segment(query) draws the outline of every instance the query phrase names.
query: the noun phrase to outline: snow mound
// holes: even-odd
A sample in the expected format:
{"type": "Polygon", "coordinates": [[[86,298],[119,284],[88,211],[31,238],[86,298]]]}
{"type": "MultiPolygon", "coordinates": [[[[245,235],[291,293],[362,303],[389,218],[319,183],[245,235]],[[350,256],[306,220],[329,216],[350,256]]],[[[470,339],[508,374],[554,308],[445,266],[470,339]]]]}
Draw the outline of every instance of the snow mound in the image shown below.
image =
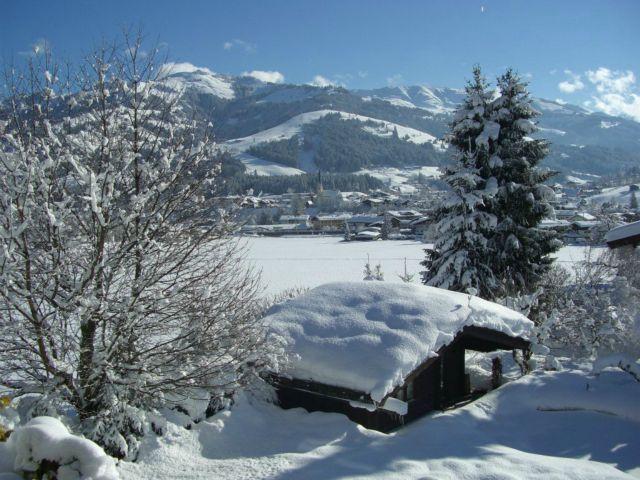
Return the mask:
{"type": "Polygon", "coordinates": [[[54,418],[44,416],[35,418],[25,425],[15,430],[11,435],[8,441],[8,446],[15,453],[14,467],[15,471],[36,471],[42,461],[47,460],[58,464],[57,476],[59,480],[83,479],[88,480],[118,480],[119,476],[113,459],[105,454],[101,447],[89,440],[72,435],[60,421],[54,418]]]}
{"type": "Polygon", "coordinates": [[[468,295],[427,286],[376,282],[342,282],[322,285],[295,299],[272,308],[265,319],[271,333],[284,338],[294,355],[285,374],[322,383],[349,388],[369,393],[372,399],[379,402],[398,385],[402,384],[407,375],[427,359],[436,355],[439,349],[453,340],[456,334],[469,325],[493,329],[514,337],[527,337],[533,324],[526,317],[505,307],[468,295]]]}

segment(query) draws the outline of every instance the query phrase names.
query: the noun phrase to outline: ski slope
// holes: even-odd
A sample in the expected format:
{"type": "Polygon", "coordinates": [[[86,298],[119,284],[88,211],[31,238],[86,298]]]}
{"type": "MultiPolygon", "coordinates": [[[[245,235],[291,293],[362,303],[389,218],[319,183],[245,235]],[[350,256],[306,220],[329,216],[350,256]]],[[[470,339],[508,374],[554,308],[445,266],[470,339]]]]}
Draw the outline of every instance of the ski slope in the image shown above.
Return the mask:
{"type": "Polygon", "coordinates": [[[400,138],[405,138],[410,142],[418,144],[431,143],[436,149],[445,150],[444,144],[434,136],[425,132],[390,122],[369,117],[335,110],[326,109],[298,114],[285,122],[269,129],[244,137],[229,140],[222,143],[221,147],[240,159],[247,167],[250,172],[256,171],[257,175],[290,175],[304,173],[303,171],[264,160],[256,163],[256,157],[249,157],[241,155],[249,149],[262,143],[273,141],[287,140],[301,132],[304,125],[314,122],[330,114],[338,114],[343,120],[356,120],[362,122],[373,122],[376,126],[364,125],[363,129],[375,135],[382,136],[391,136],[396,130],[400,138]],[[282,166],[283,170],[277,169],[276,166],[282,166]]]}

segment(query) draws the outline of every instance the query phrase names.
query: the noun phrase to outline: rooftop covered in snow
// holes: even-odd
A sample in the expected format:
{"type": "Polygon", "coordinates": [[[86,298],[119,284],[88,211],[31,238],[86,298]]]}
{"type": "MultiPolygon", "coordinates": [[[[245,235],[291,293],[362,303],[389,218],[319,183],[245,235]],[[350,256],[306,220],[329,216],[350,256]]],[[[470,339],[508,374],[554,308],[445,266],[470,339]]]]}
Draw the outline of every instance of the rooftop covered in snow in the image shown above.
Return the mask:
{"type": "Polygon", "coordinates": [[[605,239],[608,245],[613,248],[629,244],[632,245],[636,245],[640,244],[640,220],[635,222],[631,223],[614,228],[607,233],[605,239]]]}
{"type": "Polygon", "coordinates": [[[439,349],[453,341],[456,335],[466,326],[483,327],[514,337],[526,338],[534,324],[523,315],[507,308],[470,295],[414,284],[394,284],[382,282],[341,282],[322,285],[297,298],[272,308],[265,319],[271,334],[280,335],[285,339],[292,354],[288,367],[281,373],[296,378],[361,391],[369,394],[374,401],[380,401],[426,360],[437,355],[439,349]]]}

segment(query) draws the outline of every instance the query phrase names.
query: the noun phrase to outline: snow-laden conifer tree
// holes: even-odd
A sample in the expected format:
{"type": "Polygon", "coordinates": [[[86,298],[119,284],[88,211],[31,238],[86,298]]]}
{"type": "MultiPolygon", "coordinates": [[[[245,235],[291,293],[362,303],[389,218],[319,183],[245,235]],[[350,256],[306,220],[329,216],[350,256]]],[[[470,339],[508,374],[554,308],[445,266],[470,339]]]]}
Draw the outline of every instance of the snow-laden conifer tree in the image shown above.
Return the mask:
{"type": "Polygon", "coordinates": [[[496,129],[495,136],[476,140],[486,142],[493,152],[491,159],[492,174],[497,180],[498,191],[489,204],[489,210],[497,219],[496,233],[492,235],[491,247],[495,253],[492,267],[501,288],[500,296],[516,296],[533,292],[542,275],[551,267],[552,259],[548,256],[561,246],[554,231],[539,229],[539,222],[552,210],[548,201],[553,195],[551,189],[542,183],[554,173],[540,170],[538,166],[548,152],[548,143],[543,140],[533,139],[529,136],[537,130],[534,120],[540,114],[533,109],[526,86],[511,69],[497,79],[499,95],[490,105],[490,119],[496,129]]]}
{"type": "Polygon", "coordinates": [[[211,204],[219,170],[208,128],[188,117],[181,107],[180,92],[163,83],[156,50],[142,51],[140,36],[122,45],[100,48],[65,79],[47,52],[31,57],[27,69],[9,71],[0,119],[0,382],[18,394],[33,392],[41,394],[41,406],[70,405],[77,412],[84,434],[118,457],[135,454],[137,439],[147,429],[146,412],[191,400],[222,396],[253,378],[265,360],[264,339],[258,319],[257,278],[242,267],[238,244],[228,239],[235,226],[228,213],[211,204]]]}
{"type": "Polygon", "coordinates": [[[496,181],[491,175],[492,150],[487,140],[496,138],[498,125],[488,120],[488,105],[491,96],[479,67],[474,67],[474,79],[467,84],[465,101],[456,113],[447,139],[454,150],[454,164],[446,169],[443,179],[452,189],[437,213],[436,237],[434,248],[426,251],[426,259],[421,263],[426,269],[422,273],[422,279],[425,284],[462,292],[475,292],[485,298],[493,298],[496,284],[490,265],[490,236],[496,224],[496,218],[485,210],[485,205],[495,192],[496,181]]]}

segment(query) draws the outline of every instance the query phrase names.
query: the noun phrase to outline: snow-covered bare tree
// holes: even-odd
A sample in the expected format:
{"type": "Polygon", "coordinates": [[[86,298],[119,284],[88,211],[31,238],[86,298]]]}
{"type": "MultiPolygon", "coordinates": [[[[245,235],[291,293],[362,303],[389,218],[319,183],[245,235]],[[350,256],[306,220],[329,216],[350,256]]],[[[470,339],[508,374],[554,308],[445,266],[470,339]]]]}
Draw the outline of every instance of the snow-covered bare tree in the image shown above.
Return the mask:
{"type": "Polygon", "coordinates": [[[640,269],[640,252],[632,249],[627,250],[603,251],[599,249],[589,249],[583,260],[575,265],[575,270],[571,276],[558,266],[551,270],[545,276],[546,281],[542,285],[544,290],[536,317],[541,324],[545,322],[549,325],[547,335],[550,345],[560,346],[574,356],[595,358],[604,355],[624,353],[637,358],[640,354],[640,281],[637,273],[640,269]],[[554,286],[553,292],[548,286],[549,282],[554,286]]]}
{"type": "Polygon", "coordinates": [[[553,198],[553,191],[542,183],[552,176],[553,172],[541,170],[538,166],[548,152],[548,143],[543,140],[534,139],[529,136],[538,130],[534,121],[539,113],[534,110],[526,86],[511,69],[504,74],[497,81],[499,95],[490,105],[491,124],[495,127],[494,137],[486,140],[494,152],[491,165],[492,173],[497,180],[498,191],[489,204],[489,210],[497,219],[496,231],[492,238],[492,248],[495,253],[492,267],[501,288],[500,295],[512,297],[534,293],[542,276],[550,267],[553,259],[548,256],[562,246],[555,232],[539,228],[539,223],[551,210],[549,200],[553,198]]]}
{"type": "Polygon", "coordinates": [[[124,44],[99,47],[77,69],[59,69],[46,51],[30,58],[26,68],[8,70],[0,120],[0,382],[20,393],[39,392],[43,402],[71,405],[77,413],[83,433],[117,457],[135,454],[138,438],[146,431],[145,412],[196,397],[221,396],[249,381],[266,360],[264,336],[258,318],[259,303],[255,299],[258,277],[243,267],[239,245],[229,237],[235,227],[230,214],[211,204],[220,171],[209,129],[181,110],[180,92],[162,82],[163,71],[157,49],[143,51],[140,35],[124,38],[124,44]]]}
{"type": "Polygon", "coordinates": [[[485,206],[495,193],[497,183],[491,175],[493,157],[488,139],[495,139],[497,125],[488,120],[488,106],[491,96],[479,67],[474,67],[473,80],[466,85],[466,97],[463,104],[456,113],[447,139],[454,150],[454,164],[446,169],[443,179],[449,186],[451,191],[436,213],[436,239],[433,249],[426,249],[426,258],[421,264],[426,268],[422,273],[422,280],[425,284],[462,292],[474,292],[485,298],[492,298],[496,292],[496,283],[491,267],[490,239],[496,224],[496,217],[487,212],[485,206]]]}

